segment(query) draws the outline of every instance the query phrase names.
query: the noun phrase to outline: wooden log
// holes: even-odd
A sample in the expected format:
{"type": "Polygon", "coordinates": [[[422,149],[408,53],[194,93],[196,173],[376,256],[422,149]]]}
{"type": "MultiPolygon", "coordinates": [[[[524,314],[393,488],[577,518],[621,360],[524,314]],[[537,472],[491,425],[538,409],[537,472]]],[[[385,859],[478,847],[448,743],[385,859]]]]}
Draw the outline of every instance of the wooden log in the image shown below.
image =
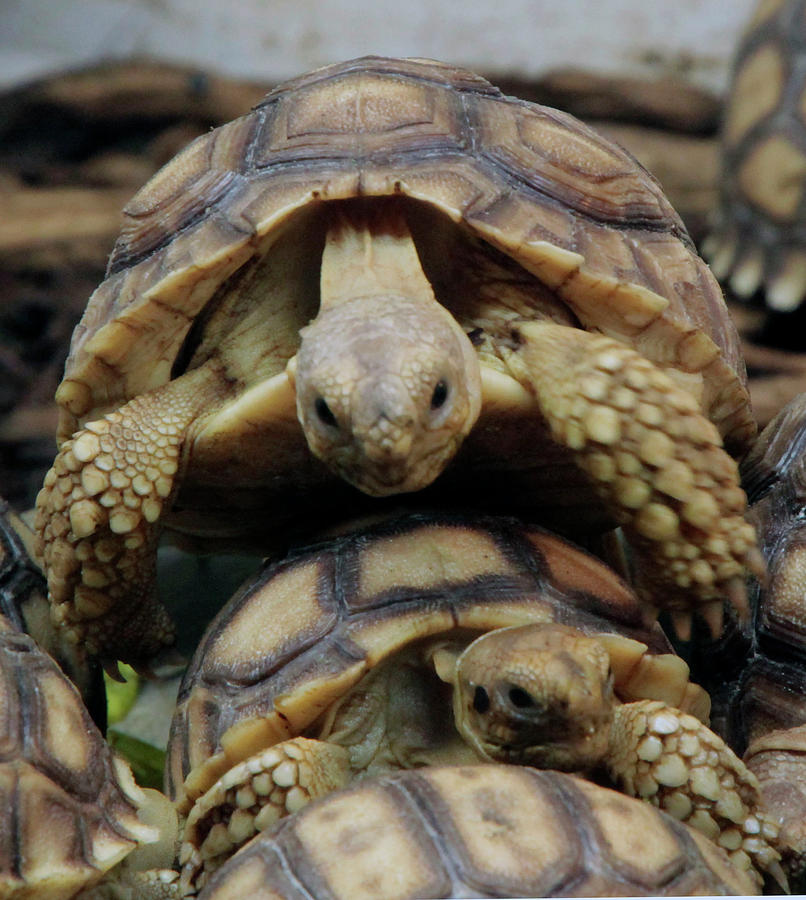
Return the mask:
{"type": "Polygon", "coordinates": [[[641,124],[666,130],[697,134],[715,134],[718,125],[722,100],[712,94],[680,78],[670,77],[649,81],[640,78],[601,74],[572,68],[553,71],[534,81],[502,76],[490,76],[506,93],[565,110],[584,119],[600,119],[641,124]]]}
{"type": "Polygon", "coordinates": [[[133,193],[130,189],[78,187],[60,187],[30,188],[18,185],[16,189],[6,190],[3,202],[4,213],[0,220],[0,254],[10,251],[36,248],[50,243],[82,241],[91,238],[105,243],[107,255],[121,225],[121,209],[133,193]]]}
{"type": "Polygon", "coordinates": [[[262,99],[271,85],[222,76],[196,68],[144,59],[131,59],[121,62],[111,62],[57,74],[23,86],[7,93],[0,103],[0,108],[9,122],[9,116],[19,119],[42,109],[58,109],[86,122],[100,122],[124,119],[178,119],[190,116],[213,123],[223,122],[244,114],[262,99]]]}

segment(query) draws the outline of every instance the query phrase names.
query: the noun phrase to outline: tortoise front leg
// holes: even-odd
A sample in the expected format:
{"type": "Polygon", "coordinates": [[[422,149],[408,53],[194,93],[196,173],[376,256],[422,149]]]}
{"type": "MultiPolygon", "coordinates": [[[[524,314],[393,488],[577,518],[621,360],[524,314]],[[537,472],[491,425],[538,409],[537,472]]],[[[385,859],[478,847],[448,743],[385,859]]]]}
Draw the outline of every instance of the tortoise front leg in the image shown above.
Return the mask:
{"type": "Polygon", "coordinates": [[[714,626],[721,624],[722,602],[727,595],[741,613],[746,613],[745,569],[761,574],[765,570],[753,528],[743,517],[746,501],[734,460],[724,450],[717,429],[700,411],[696,400],[653,364],[618,340],[551,323],[519,323],[515,336],[521,346],[505,355],[513,376],[533,392],[556,440],[571,450],[618,523],[622,525],[636,554],[637,587],[652,605],[678,611],[677,621],[684,632],[692,609],[699,608],[714,626]]]}
{"type": "Polygon", "coordinates": [[[793,881],[791,887],[794,892],[803,892],[806,887],[806,724],[762,734],[752,740],[744,756],[744,760],[750,771],[758,778],[761,794],[768,809],[775,814],[780,827],[780,840],[783,866],[793,881]]]}
{"type": "Polygon", "coordinates": [[[780,855],[777,849],[778,827],[762,808],[762,801],[757,779],[725,743],[699,720],[659,701],[642,700],[616,707],[611,728],[609,752],[605,762],[609,775],[618,786],[631,796],[642,798],[703,833],[724,848],[739,867],[768,871],[785,886],[786,880],[779,863],[780,855]]]}
{"type": "Polygon", "coordinates": [[[226,389],[220,373],[206,365],[156,390],[133,399],[118,410],[88,424],[62,445],[36,501],[36,550],[46,572],[53,620],[65,629],[68,640],[107,660],[143,663],[174,641],[174,627],[156,592],[156,547],[165,513],[171,506],[178,484],[182,450],[190,424],[226,389]]]}
{"type": "Polygon", "coordinates": [[[282,817],[298,810],[311,801],[347,785],[350,772],[349,752],[343,747],[327,741],[297,737],[283,741],[240,762],[224,773],[193,805],[186,820],[179,856],[182,890],[199,890],[213,872],[258,832],[267,828],[282,817]]]}

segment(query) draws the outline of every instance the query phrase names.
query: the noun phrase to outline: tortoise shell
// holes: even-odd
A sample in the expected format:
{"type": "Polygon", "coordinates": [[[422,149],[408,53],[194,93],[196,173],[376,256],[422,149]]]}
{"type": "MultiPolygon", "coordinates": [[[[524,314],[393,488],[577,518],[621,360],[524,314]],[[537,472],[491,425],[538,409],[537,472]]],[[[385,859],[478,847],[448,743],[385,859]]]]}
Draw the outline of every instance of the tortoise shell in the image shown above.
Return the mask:
{"type": "Polygon", "coordinates": [[[27,529],[14,514],[5,500],[0,497],[0,612],[14,628],[20,631],[28,631],[26,613],[34,606],[43,608],[47,616],[46,600],[47,596],[47,588],[44,577],[39,569],[33,562],[22,538],[27,535],[27,529]]]}
{"type": "Polygon", "coordinates": [[[761,782],[762,794],[769,811],[783,821],[780,836],[783,861],[793,892],[806,889],[806,672],[806,436],[806,393],[792,400],[766,427],[741,466],[750,505],[748,516],[756,528],[769,573],[765,584],[751,585],[752,620],[740,625],[734,620],[716,643],[704,642],[689,659],[696,677],[714,698],[713,725],[738,753],[745,753],[745,761],[761,782]]]}
{"type": "Polygon", "coordinates": [[[276,900],[310,896],[349,900],[384,898],[601,896],[626,895],[756,894],[759,889],[747,872],[740,872],[730,864],[723,850],[700,834],[645,803],[567,774],[521,767],[482,765],[426,768],[373,778],[319,800],[256,837],[219,870],[201,893],[200,900],[231,900],[248,896],[276,900]]]}
{"type": "MultiPolygon", "coordinates": [[[[152,841],[156,835],[140,818],[145,798],[135,783],[127,765],[113,754],[74,687],[53,660],[25,630],[32,630],[37,638],[58,648],[48,617],[44,578],[26,551],[27,528],[0,497],[0,733],[0,803],[4,811],[0,825],[0,897],[36,897],[45,900],[73,897],[82,887],[92,885],[142,842],[152,841]]],[[[95,671],[88,674],[91,698],[98,700],[104,686],[95,682],[95,671]]]]}
{"type": "Polygon", "coordinates": [[[791,311],[800,305],[806,290],[806,124],[803,101],[806,86],[806,69],[803,64],[806,33],[806,4],[801,0],[766,0],[758,5],[737,50],[721,136],[722,173],[719,204],[712,231],[703,248],[716,276],[729,282],[732,289],[741,297],[749,298],[760,289],[772,310],[791,311]]]}
{"type": "Polygon", "coordinates": [[[94,725],[75,688],[56,665],[29,636],[16,630],[6,618],[0,615],[0,707],[2,714],[0,749],[0,803],[5,811],[0,824],[0,895],[59,899],[73,897],[81,887],[93,884],[144,841],[153,841],[157,833],[140,820],[138,813],[146,800],[133,779],[127,765],[117,758],[94,725]]]}
{"type": "Polygon", "coordinates": [[[806,394],[801,394],[788,404],[764,430],[742,466],[743,480],[751,506],[749,514],[757,529],[768,568],[768,578],[765,588],[755,585],[754,628],[750,631],[751,649],[744,656],[740,709],[733,715],[733,737],[736,742],[747,741],[770,730],[806,723],[806,597],[804,593],[804,569],[806,559],[806,394]]]}
{"type": "Polygon", "coordinates": [[[415,513],[341,536],[268,565],[256,578],[244,585],[211,623],[183,679],[171,731],[166,766],[166,792],[184,808],[233,765],[260,748],[306,732],[327,708],[350,692],[373,668],[417,642],[458,633],[469,638],[494,629],[534,622],[559,622],[593,634],[609,633],[631,639],[622,669],[613,662],[617,691],[626,698],[650,697],[683,707],[696,689],[688,681],[688,667],[672,652],[666,637],[625,584],[604,564],[554,535],[527,527],[514,519],[415,513]]]}
{"type": "MultiPolygon", "coordinates": [[[[694,250],[685,228],[654,180],[630,155],[565,113],[507,97],[478,75],[431,60],[367,57],[317,70],[273,89],[251,113],[199,137],[163,169],[126,205],[122,230],[109,262],[107,277],[93,295],[73,337],[64,380],[56,396],[61,406],[60,440],[66,439],[80,424],[172,379],[188,364],[187,340],[223,285],[258,254],[264,254],[291,220],[303,222],[302,240],[316,244],[316,216],[323,203],[362,197],[401,197],[500,251],[506,265],[538,282],[560,299],[580,326],[622,338],[658,365],[702,380],[702,406],[733,450],[742,448],[753,434],[738,340],[714,278],[694,250]]],[[[290,326],[278,339],[287,358],[295,354],[306,310],[286,308],[281,313],[290,326]]]]}

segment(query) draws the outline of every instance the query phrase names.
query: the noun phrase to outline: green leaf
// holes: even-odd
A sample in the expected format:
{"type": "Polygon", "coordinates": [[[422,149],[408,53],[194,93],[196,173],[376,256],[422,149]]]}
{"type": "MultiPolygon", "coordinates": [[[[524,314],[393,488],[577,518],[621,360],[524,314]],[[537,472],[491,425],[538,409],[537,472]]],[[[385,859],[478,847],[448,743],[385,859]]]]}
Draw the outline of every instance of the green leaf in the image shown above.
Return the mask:
{"type": "Polygon", "coordinates": [[[115,724],[124,719],[136,701],[140,688],[140,678],[133,668],[124,663],[119,663],[119,670],[125,681],[121,682],[112,679],[105,672],[104,676],[107,700],[107,715],[109,724],[115,724]]]}
{"type": "Polygon", "coordinates": [[[109,729],[107,733],[107,739],[110,744],[130,765],[136,781],[141,787],[152,787],[162,791],[163,783],[163,774],[165,762],[166,751],[114,729],[109,729]]]}

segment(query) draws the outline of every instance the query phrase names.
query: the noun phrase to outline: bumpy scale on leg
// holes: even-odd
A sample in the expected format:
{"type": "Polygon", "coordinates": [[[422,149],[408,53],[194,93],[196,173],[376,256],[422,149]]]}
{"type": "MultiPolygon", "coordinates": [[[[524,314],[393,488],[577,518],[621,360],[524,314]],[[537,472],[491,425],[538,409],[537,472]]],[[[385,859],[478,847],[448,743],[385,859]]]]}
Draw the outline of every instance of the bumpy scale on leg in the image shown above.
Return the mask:
{"type": "Polygon", "coordinates": [[[778,827],[763,809],[758,780],[721,739],[694,717],[655,701],[645,700],[617,707],[611,731],[610,752],[606,763],[610,776],[628,794],[645,799],[680,820],[696,828],[725,849],[739,868],[767,871],[784,884],[786,880],[779,863],[780,855],[777,850],[778,827]]]}
{"type": "Polygon", "coordinates": [[[789,877],[793,891],[802,893],[806,888],[806,724],[786,729],[776,730],[757,736],[750,744],[744,756],[744,760],[750,770],[758,779],[762,796],[768,809],[774,813],[779,824],[782,865],[789,877]]]}
{"type": "Polygon", "coordinates": [[[180,900],[188,895],[181,892],[178,873],[167,869],[156,869],[151,871],[124,873],[115,870],[96,886],[79,894],[77,900],[180,900]]]}
{"type": "Polygon", "coordinates": [[[296,811],[312,800],[338,789],[347,783],[349,772],[349,754],[345,748],[332,743],[299,737],[282,742],[234,766],[197,800],[187,818],[179,860],[182,869],[181,882],[182,890],[200,890],[211,874],[256,833],[267,828],[283,816],[296,811]]]}
{"type": "Polygon", "coordinates": [[[687,614],[697,607],[719,631],[723,601],[727,596],[745,615],[744,570],[763,575],[764,567],[752,526],[743,518],[746,502],[734,460],[724,451],[716,427],[701,414],[696,400],[640,354],[614,339],[548,323],[525,323],[516,330],[521,346],[506,359],[514,374],[533,390],[555,438],[575,452],[577,459],[619,524],[623,526],[638,557],[638,587],[650,603],[682,613],[676,618],[685,631],[687,614]]]}
{"type": "Polygon", "coordinates": [[[157,599],[155,582],[156,550],[161,518],[173,499],[183,443],[188,426],[204,403],[204,374],[183,382],[172,382],[164,388],[131,400],[119,410],[88,424],[62,445],[37,499],[37,551],[46,571],[54,621],[65,628],[69,640],[106,659],[142,663],[174,640],[171,620],[157,599]]]}

